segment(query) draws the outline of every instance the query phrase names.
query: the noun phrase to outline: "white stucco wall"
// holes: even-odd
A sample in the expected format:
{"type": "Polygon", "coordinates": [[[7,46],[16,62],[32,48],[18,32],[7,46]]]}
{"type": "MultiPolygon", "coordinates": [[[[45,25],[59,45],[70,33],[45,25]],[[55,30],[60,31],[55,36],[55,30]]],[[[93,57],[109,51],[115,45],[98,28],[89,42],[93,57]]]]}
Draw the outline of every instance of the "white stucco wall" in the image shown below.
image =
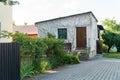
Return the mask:
{"type": "Polygon", "coordinates": [[[97,32],[96,34],[97,28],[97,23],[96,19],[91,15],[93,14],[87,13],[89,14],[84,14],[73,16],[62,18],[54,20],[47,21],[38,23],[35,25],[38,27],[38,31],[39,37],[43,38],[47,36],[47,32],[49,32],[56,36],[57,39],[58,37],[58,28],[67,28],[67,38],[66,42],[71,42],[72,44],[72,50],[75,50],[76,48],[76,27],[86,27],[87,31],[86,29],[86,38],[87,36],[86,40],[87,38],[86,44],[87,42],[86,47],[90,47],[90,57],[91,59],[94,55],[95,57],[96,51],[96,38],[97,34],[96,36],[97,32]]]}
{"type": "MultiPolygon", "coordinates": [[[[0,20],[1,26],[1,30],[8,30],[6,31],[12,32],[12,6],[4,5],[4,4],[0,2],[0,20]]],[[[13,40],[11,38],[7,39],[8,38],[0,38],[0,43],[3,42],[1,43],[6,42],[11,42],[13,40]]]]}
{"type": "Polygon", "coordinates": [[[98,38],[97,32],[98,34],[97,29],[97,23],[95,19],[92,15],[91,13],[91,33],[90,36],[91,34],[90,43],[90,53],[89,58],[93,58],[97,53],[96,52],[97,47],[96,49],[96,41],[98,38]]]}

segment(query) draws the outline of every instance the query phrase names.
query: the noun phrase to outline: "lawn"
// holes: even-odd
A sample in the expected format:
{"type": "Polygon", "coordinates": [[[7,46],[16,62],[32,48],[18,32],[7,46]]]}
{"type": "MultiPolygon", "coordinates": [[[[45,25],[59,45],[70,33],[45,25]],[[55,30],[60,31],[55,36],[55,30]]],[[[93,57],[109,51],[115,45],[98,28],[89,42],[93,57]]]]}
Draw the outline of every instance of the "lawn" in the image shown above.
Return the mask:
{"type": "Polygon", "coordinates": [[[103,54],[103,57],[110,58],[120,59],[120,53],[107,53],[103,54]]]}

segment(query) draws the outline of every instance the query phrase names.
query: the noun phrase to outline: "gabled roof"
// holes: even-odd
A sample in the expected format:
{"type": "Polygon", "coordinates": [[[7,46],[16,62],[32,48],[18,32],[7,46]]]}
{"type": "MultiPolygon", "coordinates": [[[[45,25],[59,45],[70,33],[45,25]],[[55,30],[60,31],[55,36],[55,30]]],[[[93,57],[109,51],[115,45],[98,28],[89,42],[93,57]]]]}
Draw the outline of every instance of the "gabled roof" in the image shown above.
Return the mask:
{"type": "Polygon", "coordinates": [[[91,13],[93,17],[94,17],[97,22],[99,21],[97,19],[91,11],[88,11],[90,12],[86,12],[77,14],[67,16],[55,18],[47,20],[41,21],[34,23],[36,24],[44,22],[51,21],[64,18],[75,16],[80,15],[86,14],[90,14],[91,13]]]}
{"type": "Polygon", "coordinates": [[[13,31],[14,33],[18,31],[18,32],[26,34],[38,34],[38,31],[36,26],[34,25],[18,25],[20,26],[15,26],[13,27],[13,31]]]}

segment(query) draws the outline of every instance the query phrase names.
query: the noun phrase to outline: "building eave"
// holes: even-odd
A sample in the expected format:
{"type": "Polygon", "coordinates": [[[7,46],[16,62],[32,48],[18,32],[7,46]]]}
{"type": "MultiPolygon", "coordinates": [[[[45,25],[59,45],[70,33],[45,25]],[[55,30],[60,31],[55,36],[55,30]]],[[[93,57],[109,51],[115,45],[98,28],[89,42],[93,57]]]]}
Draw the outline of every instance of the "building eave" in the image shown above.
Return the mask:
{"type": "Polygon", "coordinates": [[[97,25],[97,26],[100,30],[104,30],[104,27],[101,25],[97,25]]]}
{"type": "Polygon", "coordinates": [[[35,22],[35,25],[39,23],[48,22],[48,21],[52,21],[60,19],[66,18],[70,17],[75,16],[86,14],[90,14],[90,12],[95,19],[97,23],[99,21],[97,19],[91,11],[88,12],[80,13],[78,14],[70,15],[62,17],[61,17],[50,19],[37,22],[35,22]]]}

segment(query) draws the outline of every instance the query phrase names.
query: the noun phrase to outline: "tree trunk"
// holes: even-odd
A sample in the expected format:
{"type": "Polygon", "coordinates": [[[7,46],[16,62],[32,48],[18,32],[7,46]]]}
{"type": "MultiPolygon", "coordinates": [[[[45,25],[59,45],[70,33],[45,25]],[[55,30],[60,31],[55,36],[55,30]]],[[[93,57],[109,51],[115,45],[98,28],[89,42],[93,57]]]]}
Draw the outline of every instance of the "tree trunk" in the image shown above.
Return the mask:
{"type": "Polygon", "coordinates": [[[108,54],[109,52],[111,47],[108,47],[108,54]]]}
{"type": "Polygon", "coordinates": [[[120,52],[120,48],[117,48],[117,52],[120,52]]]}

